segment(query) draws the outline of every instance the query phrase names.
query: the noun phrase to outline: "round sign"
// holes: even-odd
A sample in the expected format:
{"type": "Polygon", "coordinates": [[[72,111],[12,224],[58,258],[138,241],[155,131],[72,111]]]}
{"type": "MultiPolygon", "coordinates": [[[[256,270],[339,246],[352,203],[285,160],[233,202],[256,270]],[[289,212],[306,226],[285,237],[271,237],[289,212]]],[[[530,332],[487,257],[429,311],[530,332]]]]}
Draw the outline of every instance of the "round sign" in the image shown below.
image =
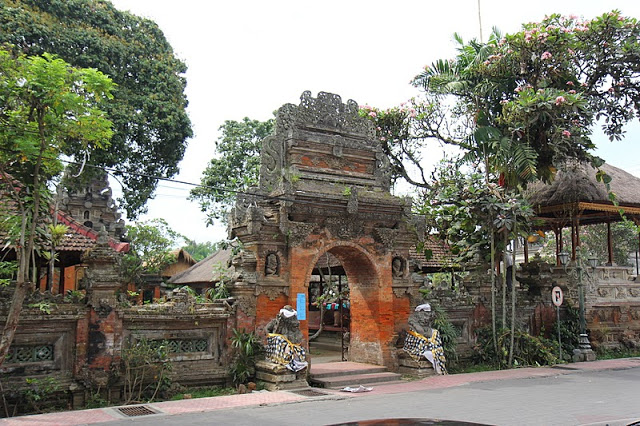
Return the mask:
{"type": "Polygon", "coordinates": [[[562,289],[558,286],[555,286],[552,290],[552,301],[555,306],[561,306],[563,302],[563,293],[562,289]]]}

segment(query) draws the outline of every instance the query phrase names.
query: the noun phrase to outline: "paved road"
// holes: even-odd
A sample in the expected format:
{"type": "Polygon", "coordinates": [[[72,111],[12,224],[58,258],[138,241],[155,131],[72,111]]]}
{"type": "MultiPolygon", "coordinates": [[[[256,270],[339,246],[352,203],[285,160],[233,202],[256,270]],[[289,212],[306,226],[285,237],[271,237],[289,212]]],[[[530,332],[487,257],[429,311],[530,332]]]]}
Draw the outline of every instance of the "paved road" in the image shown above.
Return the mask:
{"type": "Polygon", "coordinates": [[[171,416],[157,415],[124,420],[110,423],[121,425],[251,425],[267,426],[300,425],[322,425],[357,420],[402,417],[436,418],[502,425],[551,425],[600,424],[625,425],[640,419],[640,367],[621,370],[585,371],[547,376],[476,382],[453,387],[431,389],[392,394],[354,394],[323,397],[309,397],[300,402],[292,402],[274,405],[232,408],[200,413],[191,413],[171,416]]]}

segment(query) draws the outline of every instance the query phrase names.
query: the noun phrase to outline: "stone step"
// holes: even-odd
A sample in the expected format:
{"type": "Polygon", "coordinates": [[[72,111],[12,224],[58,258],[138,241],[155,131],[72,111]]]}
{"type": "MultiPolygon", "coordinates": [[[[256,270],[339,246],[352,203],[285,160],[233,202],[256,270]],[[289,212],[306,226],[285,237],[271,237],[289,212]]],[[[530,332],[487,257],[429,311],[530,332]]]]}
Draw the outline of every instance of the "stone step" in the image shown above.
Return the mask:
{"type": "Polygon", "coordinates": [[[315,386],[326,388],[343,388],[348,386],[353,387],[357,387],[361,385],[366,386],[370,386],[376,384],[385,384],[389,382],[397,382],[401,381],[401,375],[396,373],[386,372],[376,372],[378,373],[358,374],[351,374],[340,376],[334,376],[319,378],[314,376],[310,379],[310,383],[315,386]]]}
{"type": "Polygon", "coordinates": [[[314,350],[321,351],[334,351],[339,352],[341,349],[340,342],[334,343],[336,342],[313,342],[311,343],[310,344],[310,354],[312,355],[314,354],[314,350]]]}
{"type": "Polygon", "coordinates": [[[325,378],[342,376],[355,375],[370,374],[386,372],[388,370],[383,366],[346,361],[348,362],[336,362],[311,364],[310,375],[313,378],[325,378]]]}

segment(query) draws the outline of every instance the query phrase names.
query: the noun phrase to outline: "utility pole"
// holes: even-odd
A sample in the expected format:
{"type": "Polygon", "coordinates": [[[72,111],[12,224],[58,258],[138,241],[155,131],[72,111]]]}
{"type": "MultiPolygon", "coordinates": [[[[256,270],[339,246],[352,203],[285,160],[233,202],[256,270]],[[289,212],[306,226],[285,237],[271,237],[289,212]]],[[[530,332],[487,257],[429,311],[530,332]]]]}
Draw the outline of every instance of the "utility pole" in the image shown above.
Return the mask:
{"type": "Polygon", "coordinates": [[[483,40],[482,26],[481,13],[481,0],[479,0],[477,1],[478,5],[478,11],[479,31],[479,40],[482,44],[483,40]]]}

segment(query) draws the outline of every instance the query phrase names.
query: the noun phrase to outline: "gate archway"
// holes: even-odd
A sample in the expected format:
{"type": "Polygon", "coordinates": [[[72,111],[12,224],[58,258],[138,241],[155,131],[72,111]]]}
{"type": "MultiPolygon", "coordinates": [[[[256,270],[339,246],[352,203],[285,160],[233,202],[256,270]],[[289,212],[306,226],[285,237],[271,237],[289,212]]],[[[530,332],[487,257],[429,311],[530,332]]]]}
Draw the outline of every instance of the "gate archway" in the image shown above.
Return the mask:
{"type": "MultiPolygon", "coordinates": [[[[339,260],[346,276],[349,289],[350,330],[349,360],[378,364],[385,364],[385,359],[390,355],[384,350],[393,333],[393,324],[383,319],[380,314],[384,311],[381,305],[383,286],[390,293],[391,289],[387,286],[382,285],[381,273],[376,264],[376,259],[372,256],[362,247],[351,242],[339,241],[319,250],[310,263],[311,267],[307,272],[304,282],[309,282],[313,268],[325,253],[329,253],[339,260]]],[[[390,300],[392,295],[388,294],[386,299],[390,300]]]]}
{"type": "MultiPolygon", "coordinates": [[[[230,291],[237,300],[239,325],[247,328],[252,326],[259,334],[284,304],[294,305],[304,319],[311,274],[320,257],[329,252],[339,260],[347,276],[351,299],[351,332],[349,360],[394,366],[393,336],[404,327],[416,299],[418,283],[413,282],[409,260],[409,250],[424,233],[424,223],[410,214],[411,201],[390,194],[391,167],[371,121],[358,115],[358,104],[351,100],[344,104],[339,96],[321,92],[316,99],[305,91],[299,105],[285,105],[278,110],[274,134],[264,140],[261,153],[260,186],[238,196],[230,218],[230,235],[242,241],[245,250],[233,259],[236,274],[230,291]]],[[[306,340],[309,335],[308,320],[303,319],[299,322],[306,340]]]]}

